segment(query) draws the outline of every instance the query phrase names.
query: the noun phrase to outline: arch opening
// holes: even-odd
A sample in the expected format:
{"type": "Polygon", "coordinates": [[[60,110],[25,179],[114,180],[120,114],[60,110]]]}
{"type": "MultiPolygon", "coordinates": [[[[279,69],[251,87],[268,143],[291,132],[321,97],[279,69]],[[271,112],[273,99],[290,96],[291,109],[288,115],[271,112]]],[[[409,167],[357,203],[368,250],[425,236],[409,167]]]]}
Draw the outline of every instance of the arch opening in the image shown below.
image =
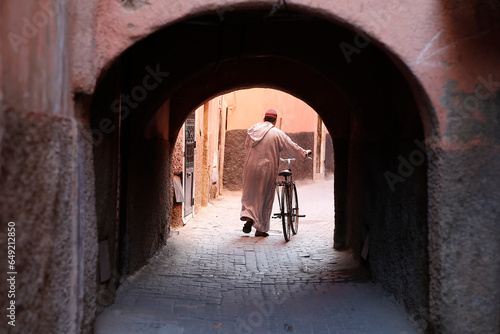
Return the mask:
{"type": "MultiPolygon", "coordinates": [[[[331,137],[316,111],[300,99],[282,91],[266,88],[255,87],[231,92],[216,97],[204,103],[191,113],[178,134],[173,154],[173,167],[174,189],[177,189],[176,197],[181,198],[185,201],[174,201],[175,216],[171,221],[171,226],[181,226],[192,217],[192,212],[197,213],[200,207],[207,205],[208,201],[214,200],[225,191],[241,191],[243,187],[242,177],[245,158],[245,144],[248,128],[263,121],[264,112],[270,108],[278,110],[277,128],[283,131],[298,145],[314,152],[312,160],[294,161],[295,180],[318,180],[333,176],[333,146],[331,137]]],[[[286,169],[285,163],[280,163],[280,169],[286,169]]]]}
{"type": "MultiPolygon", "coordinates": [[[[339,46],[344,40],[353,40],[356,33],[316,17],[300,14],[300,20],[284,16],[262,20],[266,13],[253,11],[235,11],[226,14],[223,22],[212,16],[203,16],[177,23],[154,33],[134,45],[121,55],[101,78],[92,102],[91,123],[94,130],[94,152],[99,240],[108,243],[110,267],[121,275],[131,274],[140,267],[166,242],[172,194],[169,177],[172,150],[176,135],[189,113],[211,97],[233,90],[258,86],[280,89],[298,97],[315,109],[332,135],[335,166],[335,240],[331,242],[337,249],[350,249],[358,260],[369,239],[367,263],[375,279],[404,303],[409,313],[426,320],[428,305],[427,199],[427,176],[422,113],[414,97],[416,82],[410,84],[407,77],[388,56],[373,44],[367,46],[349,62],[339,46]]],[[[116,281],[103,281],[108,285],[117,285],[116,281]]]]}

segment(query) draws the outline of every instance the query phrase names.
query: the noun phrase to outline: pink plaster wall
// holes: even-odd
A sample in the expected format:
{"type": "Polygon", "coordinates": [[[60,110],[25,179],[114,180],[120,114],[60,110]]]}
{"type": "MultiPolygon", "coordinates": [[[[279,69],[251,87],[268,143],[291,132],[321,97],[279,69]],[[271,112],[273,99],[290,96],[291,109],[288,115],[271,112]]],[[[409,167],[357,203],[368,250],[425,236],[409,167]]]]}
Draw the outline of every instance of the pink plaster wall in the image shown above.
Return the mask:
{"type": "Polygon", "coordinates": [[[262,121],[265,111],[269,109],[275,109],[278,113],[278,120],[277,125],[283,131],[292,133],[299,132],[312,132],[316,130],[317,118],[316,112],[304,102],[289,94],[273,89],[257,88],[240,90],[225,95],[225,99],[232,102],[228,106],[228,125],[227,130],[242,129],[247,129],[257,123],[262,121]]]}
{"type": "Polygon", "coordinates": [[[70,102],[71,92],[71,84],[69,68],[70,64],[70,51],[67,47],[70,39],[71,26],[67,15],[70,5],[62,1],[24,1],[20,2],[4,1],[1,4],[0,37],[2,70],[1,89],[1,100],[6,106],[24,110],[40,112],[61,116],[73,116],[73,108],[70,102]]]}

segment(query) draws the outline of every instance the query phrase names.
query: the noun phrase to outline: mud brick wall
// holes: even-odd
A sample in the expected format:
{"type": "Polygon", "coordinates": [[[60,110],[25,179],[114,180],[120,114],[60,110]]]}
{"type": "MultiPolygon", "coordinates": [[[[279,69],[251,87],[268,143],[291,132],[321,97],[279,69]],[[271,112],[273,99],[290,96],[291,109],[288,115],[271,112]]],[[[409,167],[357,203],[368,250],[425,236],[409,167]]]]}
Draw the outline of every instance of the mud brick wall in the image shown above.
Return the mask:
{"type": "MultiPolygon", "coordinates": [[[[183,151],[184,139],[182,131],[181,131],[176,141],[172,155],[172,188],[171,190],[174,194],[173,183],[173,175],[180,176],[182,181],[183,165],[183,151]]],[[[170,221],[170,227],[174,227],[174,228],[183,226],[182,215],[183,217],[182,203],[176,203],[174,198],[172,196],[172,209],[170,221]]]]}
{"type": "MultiPolygon", "coordinates": [[[[243,186],[242,182],[242,178],[245,155],[245,144],[247,129],[237,129],[226,132],[225,157],[223,186],[229,190],[241,190],[243,186]]],[[[313,161],[308,159],[300,161],[296,160],[292,168],[296,180],[307,179],[312,179],[313,173],[313,161]]],[[[312,150],[314,146],[314,132],[301,132],[299,133],[287,133],[293,141],[303,148],[312,150]]],[[[287,162],[280,162],[280,170],[287,168],[287,162]]],[[[285,158],[287,157],[284,153],[281,157],[285,158]]]]}

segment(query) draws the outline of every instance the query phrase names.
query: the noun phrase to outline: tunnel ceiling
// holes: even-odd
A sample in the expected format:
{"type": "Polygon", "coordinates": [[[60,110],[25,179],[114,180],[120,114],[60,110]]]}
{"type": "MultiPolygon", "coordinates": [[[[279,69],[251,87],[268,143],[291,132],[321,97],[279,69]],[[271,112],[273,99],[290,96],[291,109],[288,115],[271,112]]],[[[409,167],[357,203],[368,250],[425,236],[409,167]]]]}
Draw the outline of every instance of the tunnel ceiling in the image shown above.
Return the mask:
{"type": "Polygon", "coordinates": [[[364,39],[355,39],[356,33],[334,24],[308,15],[287,12],[270,16],[268,12],[227,12],[224,16],[214,15],[193,18],[164,28],[139,41],[127,50],[104,75],[98,87],[97,94],[107,91],[108,77],[120,74],[122,92],[128,92],[141,83],[149,70],[160,71],[163,75],[159,86],[147,92],[147,98],[133,111],[139,114],[143,127],[166,100],[170,99],[170,128],[172,134],[176,133],[189,113],[205,101],[217,95],[232,90],[260,86],[280,89],[296,96],[312,106],[320,115],[335,138],[348,135],[353,119],[360,129],[359,136],[374,140],[389,138],[414,138],[423,132],[417,107],[408,83],[402,73],[386,55],[372,43],[365,43],[347,58],[340,45],[360,46],[364,39]]]}

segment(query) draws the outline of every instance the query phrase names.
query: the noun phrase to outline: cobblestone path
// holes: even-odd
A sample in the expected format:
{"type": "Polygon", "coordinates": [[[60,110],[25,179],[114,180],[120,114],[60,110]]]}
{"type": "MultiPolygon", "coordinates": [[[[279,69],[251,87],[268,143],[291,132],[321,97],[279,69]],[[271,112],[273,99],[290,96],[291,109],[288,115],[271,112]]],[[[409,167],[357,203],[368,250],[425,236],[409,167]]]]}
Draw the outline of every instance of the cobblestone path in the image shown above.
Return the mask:
{"type": "Polygon", "coordinates": [[[338,252],[333,249],[333,186],[332,181],[316,181],[298,187],[301,210],[308,217],[302,218],[298,233],[288,243],[284,243],[280,221],[272,219],[270,237],[264,238],[242,233],[242,224],[239,220],[240,194],[236,192],[226,192],[222,199],[212,202],[184,227],[174,231],[165,248],[144,268],[125,281],[119,289],[115,303],[100,314],[97,320],[95,333],[102,334],[121,333],[169,333],[338,333],[342,334],[357,333],[404,334],[417,333],[408,321],[402,307],[369,280],[368,273],[351,260],[348,252],[338,252]]]}

